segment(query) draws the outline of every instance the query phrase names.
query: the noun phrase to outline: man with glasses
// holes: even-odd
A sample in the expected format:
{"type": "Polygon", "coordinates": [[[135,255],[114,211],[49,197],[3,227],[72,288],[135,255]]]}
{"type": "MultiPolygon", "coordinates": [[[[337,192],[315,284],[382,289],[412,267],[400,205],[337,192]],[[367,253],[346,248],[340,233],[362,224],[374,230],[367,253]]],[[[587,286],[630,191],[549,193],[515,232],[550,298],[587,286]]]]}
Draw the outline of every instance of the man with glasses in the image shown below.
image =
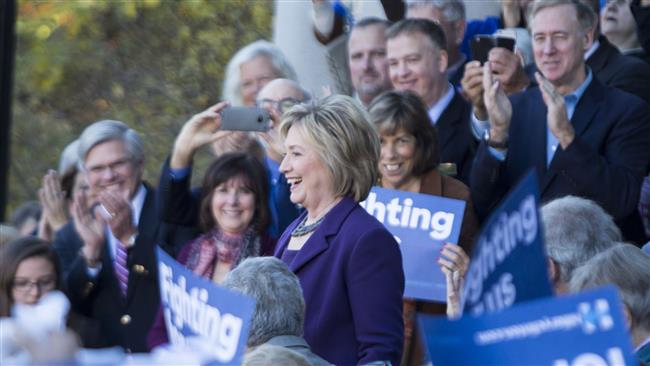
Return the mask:
{"type": "Polygon", "coordinates": [[[72,212],[73,220],[57,233],[53,246],[59,255],[72,306],[74,310],[99,322],[109,344],[122,346],[128,352],[146,352],[145,339],[159,304],[159,297],[155,245],[160,244],[174,256],[175,243],[181,244],[194,236],[192,232],[172,231],[171,226],[160,223],[156,206],[154,190],[142,181],[144,155],[143,144],[139,134],[120,121],[103,120],[88,126],[79,137],[79,159],[82,171],[86,175],[94,202],[89,202],[81,191],[75,194],[72,212]]]}

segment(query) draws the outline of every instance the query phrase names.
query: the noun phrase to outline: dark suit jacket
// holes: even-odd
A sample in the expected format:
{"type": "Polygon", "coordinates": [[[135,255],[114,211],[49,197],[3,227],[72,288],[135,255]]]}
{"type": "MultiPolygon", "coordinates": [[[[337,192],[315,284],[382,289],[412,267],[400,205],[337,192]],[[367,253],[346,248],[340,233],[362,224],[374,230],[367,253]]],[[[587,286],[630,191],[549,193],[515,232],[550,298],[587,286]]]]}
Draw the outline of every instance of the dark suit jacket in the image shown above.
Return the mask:
{"type": "Polygon", "coordinates": [[[537,170],[542,202],[569,195],[581,196],[595,201],[614,217],[628,240],[637,240],[641,228],[637,210],[642,180],[648,169],[650,158],[650,111],[648,105],[638,98],[622,91],[604,86],[594,78],[579,101],[571,120],[576,136],[566,150],[558,149],[548,169],[546,162],[547,110],[538,88],[530,88],[511,97],[513,113],[509,133],[509,145],[505,161],[501,162],[492,155],[483,141],[479,147],[473,167],[471,181],[472,197],[479,216],[485,217],[506,193],[531,168],[537,170]]]}
{"type": "Polygon", "coordinates": [[[622,55],[615,46],[608,42],[604,36],[600,36],[598,40],[600,44],[596,51],[587,59],[586,63],[592,70],[595,76],[603,83],[609,86],[617,88],[639,96],[650,104],[650,65],[635,57],[622,55]]]}
{"type": "MultiPolygon", "coordinates": [[[[400,250],[393,236],[374,218],[350,198],[345,197],[329,212],[320,226],[312,235],[288,265],[300,280],[306,302],[304,337],[311,346],[314,353],[337,365],[356,365],[381,360],[391,361],[393,365],[399,365],[403,344],[402,298],[404,289],[404,277],[400,250]]],[[[304,213],[286,229],[279,241],[275,253],[276,257],[281,258],[289,242],[290,234],[306,214],[304,213]]]]}
{"type": "Polygon", "coordinates": [[[473,159],[475,154],[477,143],[472,133],[470,121],[471,111],[471,104],[464,100],[458,92],[454,89],[454,96],[450,103],[441,115],[436,125],[440,149],[440,163],[455,163],[457,170],[456,178],[462,181],[463,183],[468,184],[473,159]]]}
{"type": "Polygon", "coordinates": [[[104,336],[109,345],[118,345],[135,352],[147,352],[145,339],[159,305],[159,295],[155,246],[159,245],[172,253],[176,244],[190,235],[190,231],[183,235],[184,230],[160,224],[153,190],[147,187],[147,192],[138,226],[138,235],[134,246],[128,250],[127,264],[129,269],[128,288],[126,297],[122,296],[114,270],[113,260],[109,252],[108,242],[105,243],[101,259],[102,268],[95,278],[89,277],[84,259],[78,254],[83,244],[72,223],[68,224],[57,233],[53,246],[60,257],[69,297],[74,310],[99,322],[104,336]]]}

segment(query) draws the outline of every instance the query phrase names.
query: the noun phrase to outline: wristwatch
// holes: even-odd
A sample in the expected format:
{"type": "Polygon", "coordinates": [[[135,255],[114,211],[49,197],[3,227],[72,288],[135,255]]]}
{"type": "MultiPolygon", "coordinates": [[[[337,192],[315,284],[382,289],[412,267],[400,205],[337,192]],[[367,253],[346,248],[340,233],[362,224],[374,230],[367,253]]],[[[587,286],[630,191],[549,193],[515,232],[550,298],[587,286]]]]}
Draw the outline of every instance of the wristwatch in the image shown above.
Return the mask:
{"type": "Polygon", "coordinates": [[[508,142],[507,140],[500,142],[496,142],[490,139],[491,135],[490,134],[490,129],[487,129],[484,134],[484,140],[487,144],[489,146],[496,149],[502,149],[500,150],[507,149],[508,147],[508,142]]]}

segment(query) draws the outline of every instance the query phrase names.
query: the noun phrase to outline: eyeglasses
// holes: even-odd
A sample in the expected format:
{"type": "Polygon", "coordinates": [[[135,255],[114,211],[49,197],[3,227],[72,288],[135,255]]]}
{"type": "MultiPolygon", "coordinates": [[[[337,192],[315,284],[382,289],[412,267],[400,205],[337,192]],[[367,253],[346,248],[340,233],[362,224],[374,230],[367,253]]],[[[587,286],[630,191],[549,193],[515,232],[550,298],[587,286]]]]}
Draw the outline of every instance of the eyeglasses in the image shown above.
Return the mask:
{"type": "Polygon", "coordinates": [[[88,174],[95,176],[103,174],[107,170],[115,171],[124,172],[131,163],[131,159],[127,158],[123,158],[110,164],[86,167],[88,174]]]}
{"type": "Polygon", "coordinates": [[[50,291],[54,289],[56,284],[56,276],[49,276],[51,277],[46,277],[33,281],[23,278],[19,278],[14,280],[13,285],[14,290],[22,293],[26,293],[30,291],[32,287],[36,287],[40,292],[46,292],[50,291]]]}
{"type": "Polygon", "coordinates": [[[278,101],[276,101],[269,99],[261,99],[256,101],[257,107],[262,108],[267,108],[271,107],[275,109],[282,114],[289,109],[295,105],[303,102],[295,98],[287,97],[289,98],[284,98],[278,101]]]}

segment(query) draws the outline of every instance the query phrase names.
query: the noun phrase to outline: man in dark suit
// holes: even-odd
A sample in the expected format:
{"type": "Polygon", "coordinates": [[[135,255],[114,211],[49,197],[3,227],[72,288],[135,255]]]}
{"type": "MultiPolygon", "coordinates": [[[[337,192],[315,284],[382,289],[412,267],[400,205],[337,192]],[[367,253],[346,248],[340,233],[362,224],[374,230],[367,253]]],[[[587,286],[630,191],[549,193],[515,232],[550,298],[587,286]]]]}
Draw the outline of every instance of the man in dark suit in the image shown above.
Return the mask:
{"type": "Polygon", "coordinates": [[[568,195],[580,196],[594,200],[614,217],[628,240],[639,240],[640,220],[636,211],[642,179],[650,161],[650,112],[646,103],[632,95],[603,85],[584,63],[584,52],[592,42],[591,18],[595,16],[592,9],[578,0],[549,0],[536,2],[531,11],[531,27],[535,60],[540,73],[535,74],[539,87],[531,88],[508,99],[498,82],[493,82],[489,62],[484,71],[484,99],[490,121],[489,132],[479,147],[472,171],[471,186],[472,195],[479,214],[486,216],[511,187],[532,167],[537,171],[540,182],[541,196],[544,201],[568,195]]]}
{"type": "Polygon", "coordinates": [[[387,32],[387,54],[389,65],[389,75],[394,88],[401,91],[406,90],[412,91],[420,97],[428,108],[430,120],[437,126],[440,145],[440,159],[442,164],[451,163],[455,165],[458,178],[467,184],[476,144],[470,129],[471,105],[462,98],[448,80],[445,73],[448,65],[445,36],[443,30],[434,22],[423,19],[405,19],[391,26],[387,32]]]}
{"type": "Polygon", "coordinates": [[[145,339],[159,304],[159,296],[155,247],[157,243],[173,254],[175,246],[170,237],[182,242],[194,236],[188,230],[184,235],[160,224],[153,190],[141,181],[144,157],[142,141],[136,132],[122,122],[105,120],[94,123],[86,128],[79,139],[79,156],[82,174],[86,174],[91,192],[88,198],[81,191],[74,197],[73,220],[58,232],[53,245],[60,257],[70,300],[75,310],[99,322],[105,337],[110,344],[122,346],[128,352],[146,352],[145,339]]]}

